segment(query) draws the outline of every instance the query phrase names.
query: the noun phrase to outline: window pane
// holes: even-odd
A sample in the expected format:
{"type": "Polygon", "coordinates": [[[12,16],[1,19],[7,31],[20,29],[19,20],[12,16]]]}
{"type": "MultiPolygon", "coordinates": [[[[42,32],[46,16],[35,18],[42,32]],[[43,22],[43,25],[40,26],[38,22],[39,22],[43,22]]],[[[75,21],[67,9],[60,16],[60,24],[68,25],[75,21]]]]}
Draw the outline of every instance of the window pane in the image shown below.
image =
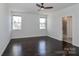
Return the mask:
{"type": "Polygon", "coordinates": [[[45,27],[40,27],[40,29],[45,29],[45,27]]]}
{"type": "Polygon", "coordinates": [[[18,22],[21,22],[21,17],[18,17],[18,22]]]}
{"type": "Polygon", "coordinates": [[[40,27],[45,27],[45,24],[40,24],[40,27]]]}
{"type": "Polygon", "coordinates": [[[45,29],[45,24],[41,23],[43,24],[40,24],[40,29],[45,29]]]}
{"type": "Polygon", "coordinates": [[[40,23],[45,23],[46,21],[46,19],[44,18],[40,18],[40,23]]]}
{"type": "Polygon", "coordinates": [[[13,16],[13,30],[17,30],[21,29],[21,17],[19,16],[13,16]]]}
{"type": "Polygon", "coordinates": [[[21,17],[19,16],[13,16],[13,22],[21,22],[21,17]]]}
{"type": "Polygon", "coordinates": [[[45,29],[46,28],[45,24],[46,22],[46,18],[40,18],[40,29],[45,29]]]}

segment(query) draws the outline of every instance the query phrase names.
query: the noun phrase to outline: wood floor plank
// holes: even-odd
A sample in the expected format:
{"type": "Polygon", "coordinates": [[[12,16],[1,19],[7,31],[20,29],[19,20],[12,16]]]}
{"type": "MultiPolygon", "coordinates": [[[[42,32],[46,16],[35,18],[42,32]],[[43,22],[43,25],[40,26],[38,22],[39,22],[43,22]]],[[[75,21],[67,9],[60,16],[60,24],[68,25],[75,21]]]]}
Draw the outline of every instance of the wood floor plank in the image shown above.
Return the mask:
{"type": "Polygon", "coordinates": [[[72,56],[79,55],[79,50],[78,52],[79,48],[75,46],[73,46],[73,45],[66,42],[63,42],[53,38],[47,37],[49,36],[45,36],[43,37],[38,37],[26,38],[12,39],[4,52],[2,56],[61,56],[66,55],[70,56],[68,55],[72,56]],[[75,51],[70,51],[73,50],[75,51]]]}

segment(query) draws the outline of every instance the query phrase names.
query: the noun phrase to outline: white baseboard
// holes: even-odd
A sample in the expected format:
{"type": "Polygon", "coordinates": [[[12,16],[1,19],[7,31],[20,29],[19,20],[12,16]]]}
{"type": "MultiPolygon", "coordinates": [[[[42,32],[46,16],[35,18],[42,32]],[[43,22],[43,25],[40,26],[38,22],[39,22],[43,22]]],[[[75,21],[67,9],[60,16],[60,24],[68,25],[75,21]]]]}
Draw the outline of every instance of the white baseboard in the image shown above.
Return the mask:
{"type": "MultiPolygon", "coordinates": [[[[11,38],[12,39],[24,38],[28,38],[37,37],[41,37],[39,36],[23,36],[25,37],[21,37],[11,38]]],[[[46,34],[45,36],[47,36],[46,34]]]]}

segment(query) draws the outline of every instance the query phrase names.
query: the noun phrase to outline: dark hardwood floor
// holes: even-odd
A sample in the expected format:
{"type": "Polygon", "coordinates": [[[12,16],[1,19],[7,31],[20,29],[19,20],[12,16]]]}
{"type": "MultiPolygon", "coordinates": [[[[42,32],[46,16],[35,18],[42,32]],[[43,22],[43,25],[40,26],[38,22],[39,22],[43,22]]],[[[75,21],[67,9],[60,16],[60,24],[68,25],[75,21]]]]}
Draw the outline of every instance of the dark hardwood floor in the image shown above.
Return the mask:
{"type": "Polygon", "coordinates": [[[16,39],[11,40],[9,44],[4,52],[2,56],[64,56],[62,55],[71,56],[75,56],[79,55],[79,50],[78,52],[79,48],[75,46],[73,46],[73,45],[66,42],[64,42],[51,38],[47,36],[43,37],[39,37],[31,38],[24,38],[18,39],[14,40],[16,39]]]}

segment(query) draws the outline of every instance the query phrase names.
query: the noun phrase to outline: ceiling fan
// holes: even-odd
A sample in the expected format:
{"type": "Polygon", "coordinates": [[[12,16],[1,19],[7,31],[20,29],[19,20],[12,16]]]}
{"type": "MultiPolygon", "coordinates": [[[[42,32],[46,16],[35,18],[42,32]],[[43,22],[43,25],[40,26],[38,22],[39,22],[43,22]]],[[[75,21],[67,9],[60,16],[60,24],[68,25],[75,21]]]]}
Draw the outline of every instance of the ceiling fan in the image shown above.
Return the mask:
{"type": "Polygon", "coordinates": [[[42,4],[36,4],[37,7],[40,7],[41,10],[48,9],[52,9],[53,7],[52,6],[48,7],[46,7],[45,8],[44,3],[40,3],[42,4]]]}

